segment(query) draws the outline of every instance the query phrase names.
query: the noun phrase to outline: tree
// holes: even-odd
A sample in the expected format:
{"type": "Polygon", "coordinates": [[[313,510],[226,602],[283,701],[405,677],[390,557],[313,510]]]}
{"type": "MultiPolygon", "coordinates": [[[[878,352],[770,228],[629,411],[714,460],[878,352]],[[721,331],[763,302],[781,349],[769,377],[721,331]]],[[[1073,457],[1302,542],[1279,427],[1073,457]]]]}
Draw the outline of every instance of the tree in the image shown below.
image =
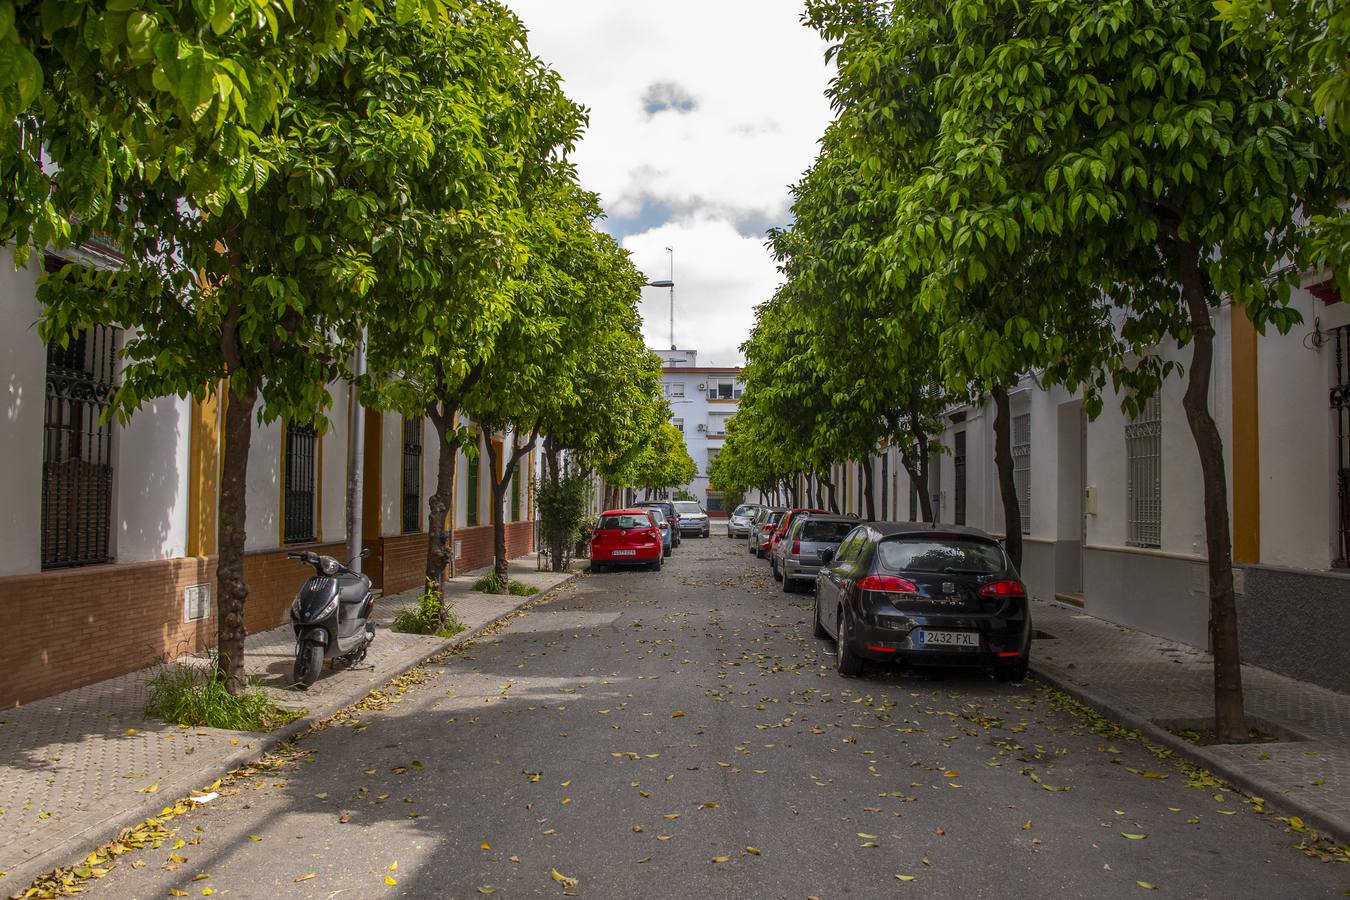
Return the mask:
{"type": "Polygon", "coordinates": [[[688,452],[683,433],[670,422],[666,421],[656,426],[645,438],[640,454],[634,462],[631,471],[632,486],[651,492],[665,490],[686,485],[695,479],[698,473],[696,464],[688,452]]]}
{"type": "MultiPolygon", "coordinates": [[[[1269,58],[1238,42],[1226,42],[1207,2],[1184,0],[1146,4],[1081,0],[1029,5],[918,2],[891,4],[882,20],[886,41],[864,33],[853,61],[841,59],[840,82],[857,123],[858,146],[865,166],[885,169],[892,149],[905,144],[910,126],[886,121],[903,97],[916,93],[943,127],[925,147],[926,169],[900,178],[897,223],[883,250],[893,260],[917,259],[926,268],[925,297],[935,309],[949,286],[968,298],[1001,305],[1015,298],[1018,285],[1035,285],[1035,294],[1055,301],[1042,316],[1005,317],[1004,345],[1035,347],[1049,321],[1064,326],[1084,302],[1058,303],[1063,291],[1091,302],[1092,285],[1108,292],[1123,340],[1103,357],[1118,385],[1138,388],[1123,401],[1135,408],[1166,372],[1155,347],[1164,336],[1192,347],[1184,406],[1199,454],[1204,487],[1217,731],[1223,741],[1245,741],[1222,439],[1206,404],[1214,349],[1211,311],[1225,295],[1259,327],[1289,328],[1297,314],[1284,304],[1295,272],[1279,267],[1301,249],[1295,211],[1325,207],[1324,132],[1301,96],[1285,91],[1285,77],[1269,58]],[[1144,367],[1126,367],[1126,349],[1142,355],[1144,367]]],[[[963,353],[997,350],[989,330],[950,335],[963,353]]],[[[851,27],[822,4],[812,6],[847,49],[851,27]]],[[[1074,347],[1057,347],[1046,359],[1063,364],[1074,347]]]]}
{"type": "Polygon", "coordinates": [[[459,76],[464,56],[477,51],[487,62],[505,56],[485,26],[498,12],[491,5],[475,4],[461,9],[452,28],[410,28],[379,18],[364,31],[362,41],[315,59],[312,79],[285,99],[276,122],[259,149],[273,174],[264,183],[202,215],[151,180],[126,181],[113,199],[136,227],[123,233],[128,264],[115,273],[68,270],[43,285],[44,333],[61,341],[82,325],[116,323],[136,328],[123,353],[128,359],[115,403],[119,414],[127,417],[145,398],[173,394],[198,397],[226,389],[218,542],[218,671],[232,692],[243,687],[243,612],[248,593],[243,571],[246,473],[255,412],[265,422],[282,418],[325,426],[329,383],[344,376],[347,354],[376,284],[388,296],[433,279],[442,261],[420,251],[445,239],[447,173],[464,145],[467,82],[459,76]],[[425,172],[435,170],[438,196],[427,196],[425,172]]]}
{"type": "Polygon", "coordinates": [[[370,376],[365,383],[369,402],[412,416],[427,416],[437,435],[437,479],[428,501],[427,579],[439,584],[452,561],[451,522],[457,454],[468,433],[459,420],[460,411],[493,362],[498,336],[512,319],[519,279],[530,259],[533,214],[562,183],[571,183],[572,169],[567,157],[584,126],[585,112],[565,97],[556,74],[530,54],[521,22],[494,2],[468,5],[462,28],[445,30],[437,39],[475,42],[443,58],[448,96],[436,108],[435,122],[446,131],[435,143],[435,164],[424,169],[413,196],[426,198],[426,232],[392,230],[379,237],[389,252],[427,260],[423,270],[390,289],[374,291],[371,305],[370,376]]]}

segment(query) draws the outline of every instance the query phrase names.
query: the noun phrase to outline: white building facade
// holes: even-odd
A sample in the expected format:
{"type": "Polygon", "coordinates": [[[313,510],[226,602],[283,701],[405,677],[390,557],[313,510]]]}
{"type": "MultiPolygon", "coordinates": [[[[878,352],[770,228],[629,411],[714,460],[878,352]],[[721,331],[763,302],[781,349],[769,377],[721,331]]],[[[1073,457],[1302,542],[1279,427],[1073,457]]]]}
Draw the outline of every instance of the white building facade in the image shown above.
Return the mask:
{"type": "MultiPolygon", "coordinates": [[[[1324,281],[1295,291],[1292,301],[1304,322],[1288,334],[1258,334],[1242,312],[1226,306],[1215,313],[1215,359],[1209,406],[1223,435],[1233,537],[1233,558],[1244,660],[1342,690],[1350,689],[1350,657],[1341,634],[1350,611],[1350,309],[1324,281]]],[[[1059,389],[1044,389],[1028,377],[1011,394],[1013,452],[1024,535],[1023,577],[1034,596],[1074,603],[1095,616],[1202,648],[1208,647],[1208,594],[1202,487],[1198,456],[1182,405],[1184,376],[1172,376],[1141,416],[1131,419],[1111,395],[1096,420],[1086,420],[1081,397],[1059,389]]],[[[992,404],[950,408],[938,439],[948,451],[934,456],[927,490],[939,522],[967,524],[1001,535],[1003,516],[994,461],[992,404]]],[[[918,519],[912,484],[892,449],[872,460],[877,516],[892,520],[918,519]]],[[[842,509],[866,516],[857,464],[835,467],[842,509]]],[[[1173,348],[1164,354],[1188,366],[1190,348],[1173,348]]]]}
{"type": "Polygon", "coordinates": [[[706,367],[697,365],[697,350],[654,350],[662,360],[663,388],[672,412],[671,422],[683,432],[687,449],[697,468],[698,475],[685,489],[699,501],[712,517],[726,516],[722,492],[710,489],[707,473],[709,465],[721,450],[727,435],[726,423],[738,408],[744,387],[740,367],[706,367]]]}

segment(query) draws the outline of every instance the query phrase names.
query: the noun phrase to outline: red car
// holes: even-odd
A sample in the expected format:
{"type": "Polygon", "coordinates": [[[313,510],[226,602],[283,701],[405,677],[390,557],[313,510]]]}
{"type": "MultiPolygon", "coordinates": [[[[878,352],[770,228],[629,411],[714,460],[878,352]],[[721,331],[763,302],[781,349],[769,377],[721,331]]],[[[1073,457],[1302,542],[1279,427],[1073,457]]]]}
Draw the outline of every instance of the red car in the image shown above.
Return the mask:
{"type": "Polygon", "coordinates": [[[827,510],[810,508],[791,508],[779,519],[775,528],[767,543],[767,555],[771,562],[771,567],[775,576],[778,575],[774,551],[778,543],[787,532],[795,518],[804,514],[829,514],[827,510]]]}
{"type": "Polygon", "coordinates": [[[647,509],[631,508],[604,511],[601,515],[593,532],[590,545],[592,571],[600,572],[611,566],[643,566],[658,572],[662,567],[664,544],[658,524],[647,509]]]}

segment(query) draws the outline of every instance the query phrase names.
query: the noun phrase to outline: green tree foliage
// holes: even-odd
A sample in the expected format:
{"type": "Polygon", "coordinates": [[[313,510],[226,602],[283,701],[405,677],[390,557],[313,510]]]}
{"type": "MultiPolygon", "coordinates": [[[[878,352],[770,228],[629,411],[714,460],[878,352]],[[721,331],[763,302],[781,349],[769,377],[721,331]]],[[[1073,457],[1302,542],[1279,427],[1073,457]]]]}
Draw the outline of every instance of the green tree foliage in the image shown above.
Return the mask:
{"type": "MultiPolygon", "coordinates": [[[[246,194],[203,214],[146,181],[125,184],[116,201],[136,227],[124,232],[125,268],[113,273],[68,270],[41,288],[47,306],[43,332],[61,341],[76,328],[96,322],[134,327],[115,407],[126,417],[146,398],[171,394],[202,397],[223,380],[227,388],[219,518],[218,638],[222,672],[235,687],[242,685],[243,606],[249,591],[243,577],[245,476],[256,403],[262,418],[323,422],[331,401],[325,385],[343,376],[351,341],[361,320],[379,321],[381,336],[406,319],[428,322],[421,310],[403,308],[385,323],[383,302],[439,283],[463,222],[466,182],[495,178],[487,147],[515,133],[537,140],[536,120],[506,100],[533,89],[538,66],[519,45],[523,32],[513,16],[491,3],[465,2],[444,27],[409,26],[378,17],[362,31],[362,39],[313,60],[312,77],[282,100],[274,125],[261,137],[257,150],[272,174],[246,194]],[[466,79],[464,59],[479,61],[466,79]]],[[[496,164],[516,178],[527,156],[508,142],[496,164]]]]}
{"type": "Polygon", "coordinates": [[[662,422],[649,432],[629,472],[632,486],[650,492],[656,492],[687,485],[697,477],[698,472],[696,464],[688,452],[683,433],[675,426],[667,421],[662,422]]]}
{"type": "Polygon", "coordinates": [[[897,198],[893,223],[876,248],[877,266],[904,267],[921,278],[920,302],[938,321],[947,355],[972,362],[977,386],[991,388],[1034,366],[1065,383],[1099,383],[1103,366],[1127,391],[1125,405],[1135,407],[1167,371],[1156,349],[1164,338],[1192,347],[1184,407],[1197,443],[1204,480],[1218,730],[1225,739],[1245,740],[1222,439],[1206,405],[1213,351],[1212,311],[1226,297],[1261,327],[1289,328],[1297,314],[1284,304],[1296,271],[1283,265],[1302,250],[1296,210],[1324,211],[1329,199],[1326,133],[1304,96],[1291,90],[1274,57],[1225,35],[1209,4],[1196,0],[1145,3],[1087,0],[1032,4],[904,0],[883,6],[811,3],[811,18],[837,46],[840,72],[835,91],[843,126],[861,169],[891,180],[897,198]],[[1109,297],[1118,332],[1102,329],[1102,293],[1109,297]],[[907,156],[921,149],[922,168],[907,156]]]}

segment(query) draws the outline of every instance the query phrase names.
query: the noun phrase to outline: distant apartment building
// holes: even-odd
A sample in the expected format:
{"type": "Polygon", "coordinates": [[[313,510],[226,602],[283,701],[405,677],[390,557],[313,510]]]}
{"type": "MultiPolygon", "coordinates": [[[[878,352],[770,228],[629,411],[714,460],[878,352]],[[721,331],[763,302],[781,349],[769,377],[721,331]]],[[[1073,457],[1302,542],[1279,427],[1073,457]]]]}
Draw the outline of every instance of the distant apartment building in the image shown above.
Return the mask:
{"type": "Polygon", "coordinates": [[[698,475],[686,488],[713,516],[725,515],[722,492],[710,489],[707,474],[709,465],[721,450],[726,438],[726,423],[737,410],[744,387],[740,367],[711,367],[697,365],[698,350],[654,350],[663,362],[663,388],[670,405],[672,415],[671,422],[683,432],[687,448],[697,467],[698,475]]]}

